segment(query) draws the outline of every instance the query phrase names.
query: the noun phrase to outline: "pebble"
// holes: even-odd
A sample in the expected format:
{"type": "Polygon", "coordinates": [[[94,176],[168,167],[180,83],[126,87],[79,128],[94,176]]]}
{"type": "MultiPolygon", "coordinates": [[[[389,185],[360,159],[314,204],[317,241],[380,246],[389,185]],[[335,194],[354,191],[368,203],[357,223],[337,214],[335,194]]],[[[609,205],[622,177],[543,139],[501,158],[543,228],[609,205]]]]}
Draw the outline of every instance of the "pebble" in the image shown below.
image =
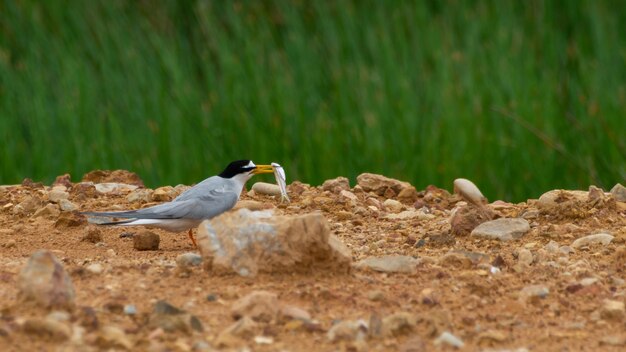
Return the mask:
{"type": "Polygon", "coordinates": [[[88,228],[81,240],[86,242],[95,243],[102,242],[102,234],[100,230],[96,228],[88,228]]]}
{"type": "Polygon", "coordinates": [[[202,256],[196,253],[185,253],[178,256],[177,255],[176,261],[177,265],[182,268],[188,268],[193,266],[197,266],[201,265],[202,261],[202,256]]]}
{"type": "Polygon", "coordinates": [[[137,309],[135,305],[129,304],[127,305],[125,305],[123,309],[124,313],[124,314],[129,315],[133,315],[137,314],[137,309]]]}
{"type": "Polygon", "coordinates": [[[600,316],[604,319],[620,322],[624,320],[625,314],[625,304],[623,301],[619,301],[607,299],[603,301],[602,307],[600,312],[600,316]]]}
{"type": "Polygon", "coordinates": [[[174,332],[178,331],[186,333],[190,333],[193,331],[201,332],[205,330],[200,320],[195,316],[190,314],[185,311],[174,306],[163,300],[157,301],[149,318],[149,325],[154,328],[160,328],[166,332],[174,332]]]}
{"type": "Polygon", "coordinates": [[[248,317],[243,317],[220,332],[215,340],[215,344],[218,348],[239,346],[243,341],[239,338],[250,338],[256,334],[260,330],[260,326],[248,317]]]}
{"type": "Polygon", "coordinates": [[[586,201],[589,192],[583,191],[555,190],[551,190],[541,195],[537,202],[537,207],[541,210],[547,210],[559,205],[560,203],[571,200],[574,200],[582,202],[586,201]]]}
{"type": "Polygon", "coordinates": [[[24,321],[22,328],[25,333],[34,335],[38,337],[46,336],[56,341],[64,341],[69,339],[72,332],[70,326],[64,322],[56,319],[53,317],[49,316],[45,318],[30,318],[24,321]]]}
{"type": "Polygon", "coordinates": [[[100,274],[102,273],[104,269],[101,263],[93,263],[89,265],[86,268],[87,271],[94,274],[100,274]]]}
{"type": "Polygon", "coordinates": [[[397,213],[401,212],[404,207],[404,205],[400,202],[396,200],[392,199],[386,199],[383,203],[384,208],[388,211],[393,213],[397,213]]]}
{"type": "Polygon", "coordinates": [[[348,341],[363,340],[366,336],[368,329],[368,324],[363,320],[344,320],[346,321],[341,321],[334,325],[329,329],[327,333],[327,337],[331,342],[342,341],[348,341]]]}
{"type": "Polygon", "coordinates": [[[169,186],[163,186],[165,187],[160,187],[154,190],[154,191],[151,196],[151,200],[157,202],[164,202],[171,201],[175,196],[176,192],[175,192],[173,187],[169,186]]]}
{"type": "Polygon", "coordinates": [[[482,237],[504,241],[520,238],[530,230],[530,226],[527,220],[520,218],[503,218],[485,222],[477,226],[471,233],[472,236],[478,237],[482,237]]]}
{"type": "Polygon", "coordinates": [[[339,194],[339,198],[343,200],[347,200],[351,202],[357,202],[358,200],[358,198],[355,194],[348,190],[341,190],[339,194]]]}
{"type": "Polygon", "coordinates": [[[144,230],[137,233],[133,236],[133,247],[137,250],[141,251],[148,250],[158,250],[160,241],[160,238],[158,234],[152,232],[147,230],[144,230]]]}
{"type": "Polygon", "coordinates": [[[279,311],[279,304],[276,294],[266,291],[254,291],[233,303],[231,307],[231,315],[236,319],[243,317],[248,317],[256,321],[268,322],[273,320],[276,318],[279,311]]]}
{"type": "Polygon", "coordinates": [[[129,203],[133,203],[137,202],[142,203],[146,203],[151,201],[154,191],[150,189],[145,189],[141,188],[143,189],[137,189],[133,191],[126,196],[126,201],[129,203]]]}
{"type": "Polygon", "coordinates": [[[533,260],[533,255],[531,251],[525,248],[523,248],[518,251],[518,262],[520,265],[529,266],[532,264],[533,260]]]}
{"type": "Polygon", "coordinates": [[[487,204],[487,199],[483,195],[477,186],[471,181],[463,178],[459,178],[454,180],[453,184],[454,188],[454,192],[462,196],[466,200],[471,203],[480,206],[487,204]]]}
{"type": "Polygon", "coordinates": [[[350,186],[348,178],[340,176],[334,179],[325,180],[321,187],[323,191],[329,191],[333,193],[337,193],[342,191],[344,190],[349,192],[350,186]]]}
{"type": "Polygon", "coordinates": [[[74,212],[62,212],[57,219],[54,226],[57,227],[78,227],[87,224],[86,218],[82,215],[78,214],[74,212]]]}
{"type": "Polygon", "coordinates": [[[368,299],[372,301],[380,301],[384,300],[385,297],[384,292],[383,292],[379,290],[371,290],[373,291],[369,291],[367,294],[368,299]]]}
{"type": "Polygon", "coordinates": [[[268,195],[273,196],[280,196],[281,194],[280,188],[278,185],[269,183],[261,182],[255,182],[252,187],[251,190],[258,194],[268,195]]]}
{"type": "Polygon", "coordinates": [[[289,305],[282,305],[280,308],[280,314],[282,317],[294,320],[308,321],[312,319],[310,315],[306,310],[295,306],[289,305]]]}
{"type": "Polygon", "coordinates": [[[54,204],[47,204],[47,205],[41,208],[36,211],[35,212],[33,216],[36,217],[54,218],[58,216],[59,216],[60,212],[58,205],[54,204]]]}
{"type": "Polygon", "coordinates": [[[96,183],[94,186],[97,192],[102,193],[109,193],[126,192],[130,192],[138,188],[138,186],[134,185],[119,183],[96,183]]]}
{"type": "Polygon", "coordinates": [[[32,255],[26,264],[22,269],[19,276],[18,283],[20,294],[24,299],[36,302],[38,304],[45,307],[53,307],[63,309],[71,309],[74,305],[75,293],[71,279],[61,264],[53,254],[47,250],[39,250],[32,255]]]}
{"type": "Polygon", "coordinates": [[[411,186],[401,190],[398,194],[397,199],[401,202],[405,204],[412,204],[416,202],[419,196],[419,194],[416,189],[415,187],[411,186]]]}
{"type": "Polygon", "coordinates": [[[571,245],[572,248],[577,249],[581,247],[587,246],[595,244],[607,245],[611,243],[614,237],[610,234],[606,233],[599,233],[595,234],[589,235],[576,239],[571,245]]]}
{"type": "Polygon", "coordinates": [[[519,296],[521,300],[526,300],[532,303],[536,303],[538,299],[542,299],[546,298],[549,294],[549,289],[542,285],[531,285],[523,287],[520,292],[519,296]]]}
{"type": "Polygon", "coordinates": [[[128,336],[124,331],[124,330],[118,327],[109,325],[101,328],[97,337],[96,343],[100,348],[105,349],[119,349],[132,350],[133,344],[131,340],[128,336]]]}
{"type": "Polygon", "coordinates": [[[463,348],[465,344],[462,340],[451,333],[447,331],[444,331],[440,336],[435,339],[434,344],[438,346],[443,345],[441,344],[446,344],[456,348],[463,348]]]}
{"type": "Polygon", "coordinates": [[[544,246],[544,249],[549,253],[555,253],[559,251],[559,244],[556,242],[551,240],[549,243],[544,246]]]}
{"type": "Polygon", "coordinates": [[[626,187],[625,187],[619,183],[617,183],[610,191],[616,201],[622,202],[626,202],[626,187]]]}
{"type": "Polygon", "coordinates": [[[409,333],[413,330],[417,323],[416,315],[406,312],[399,312],[390,315],[382,319],[382,324],[381,329],[383,336],[389,337],[396,336],[404,335],[409,333]]]}
{"type": "Polygon", "coordinates": [[[48,199],[49,201],[54,203],[58,203],[62,200],[65,200],[69,199],[69,193],[63,190],[53,188],[48,194],[48,199]]]}
{"type": "Polygon", "coordinates": [[[78,206],[70,201],[66,199],[61,199],[58,203],[61,211],[67,212],[76,211],[78,208],[78,206]]]}
{"type": "Polygon", "coordinates": [[[416,267],[420,260],[409,256],[397,255],[386,255],[388,256],[376,257],[369,257],[354,264],[353,267],[360,270],[367,270],[367,269],[380,272],[393,273],[414,273],[417,269],[416,267]]]}
{"type": "Polygon", "coordinates": [[[411,186],[409,183],[390,178],[380,175],[368,173],[364,173],[357,176],[357,184],[366,192],[373,192],[380,196],[387,194],[386,198],[389,198],[390,193],[392,192],[396,194],[402,191],[402,190],[411,186]]]}

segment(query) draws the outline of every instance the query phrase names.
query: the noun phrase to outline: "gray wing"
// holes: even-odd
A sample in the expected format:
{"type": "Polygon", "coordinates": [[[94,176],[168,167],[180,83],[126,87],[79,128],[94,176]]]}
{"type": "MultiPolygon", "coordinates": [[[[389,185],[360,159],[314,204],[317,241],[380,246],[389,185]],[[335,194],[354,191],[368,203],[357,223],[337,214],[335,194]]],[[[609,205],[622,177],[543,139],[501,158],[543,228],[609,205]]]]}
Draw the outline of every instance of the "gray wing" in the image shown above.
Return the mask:
{"type": "MultiPolygon", "coordinates": [[[[213,189],[202,195],[193,194],[193,196],[185,199],[180,199],[180,196],[173,201],[147,208],[132,211],[114,212],[85,212],[85,215],[127,218],[150,219],[209,219],[222,213],[232,208],[236,203],[238,199],[238,194],[234,192],[217,190],[213,189]]],[[[191,189],[180,195],[182,196],[193,189],[191,189]]]]}

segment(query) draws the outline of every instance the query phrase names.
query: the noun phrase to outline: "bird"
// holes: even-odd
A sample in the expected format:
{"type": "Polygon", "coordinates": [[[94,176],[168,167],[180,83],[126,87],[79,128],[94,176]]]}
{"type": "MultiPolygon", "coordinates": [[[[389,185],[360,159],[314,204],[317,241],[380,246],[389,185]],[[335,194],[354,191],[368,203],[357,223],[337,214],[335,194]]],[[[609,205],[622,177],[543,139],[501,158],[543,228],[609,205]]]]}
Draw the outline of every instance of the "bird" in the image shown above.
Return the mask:
{"type": "Polygon", "coordinates": [[[125,226],[142,226],[162,229],[171,232],[180,232],[188,230],[188,236],[196,248],[197,244],[192,233],[192,229],[197,227],[203,220],[210,219],[227,211],[234,207],[238,200],[245,184],[253,175],[267,173],[273,173],[273,165],[256,165],[252,160],[237,160],[232,162],[218,175],[209,177],[182,193],[171,201],[154,206],[136,210],[95,212],[97,211],[81,212],[88,217],[101,217],[121,219],[97,224],[102,225],[125,226]]]}

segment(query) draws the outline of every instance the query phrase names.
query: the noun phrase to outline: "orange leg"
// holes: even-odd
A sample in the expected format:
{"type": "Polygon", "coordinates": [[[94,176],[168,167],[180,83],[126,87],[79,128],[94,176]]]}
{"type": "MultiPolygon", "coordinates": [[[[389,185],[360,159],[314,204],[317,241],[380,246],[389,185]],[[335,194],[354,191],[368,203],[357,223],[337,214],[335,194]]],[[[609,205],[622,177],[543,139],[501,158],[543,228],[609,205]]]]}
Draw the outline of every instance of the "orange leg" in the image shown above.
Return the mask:
{"type": "Polygon", "coordinates": [[[193,235],[192,229],[189,229],[188,236],[189,238],[192,242],[194,246],[194,248],[197,248],[197,244],[195,239],[193,235]]]}

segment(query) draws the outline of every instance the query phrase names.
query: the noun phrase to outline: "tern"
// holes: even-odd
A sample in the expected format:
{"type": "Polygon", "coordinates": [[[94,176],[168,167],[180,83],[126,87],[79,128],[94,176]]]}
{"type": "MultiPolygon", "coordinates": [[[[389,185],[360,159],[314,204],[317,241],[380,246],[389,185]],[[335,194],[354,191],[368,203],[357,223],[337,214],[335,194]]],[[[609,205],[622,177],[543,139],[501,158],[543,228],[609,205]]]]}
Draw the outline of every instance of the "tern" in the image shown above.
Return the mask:
{"type": "Polygon", "coordinates": [[[273,173],[273,167],[269,165],[256,165],[250,160],[238,160],[230,163],[220,174],[207,178],[181,194],[172,201],[137,210],[102,212],[82,212],[89,217],[95,217],[118,218],[123,219],[98,224],[102,225],[129,226],[141,226],[158,228],[173,232],[180,232],[188,230],[188,235],[194,245],[197,246],[191,230],[197,227],[203,220],[210,219],[231,209],[237,202],[245,184],[253,175],[267,173],[273,173]]]}

